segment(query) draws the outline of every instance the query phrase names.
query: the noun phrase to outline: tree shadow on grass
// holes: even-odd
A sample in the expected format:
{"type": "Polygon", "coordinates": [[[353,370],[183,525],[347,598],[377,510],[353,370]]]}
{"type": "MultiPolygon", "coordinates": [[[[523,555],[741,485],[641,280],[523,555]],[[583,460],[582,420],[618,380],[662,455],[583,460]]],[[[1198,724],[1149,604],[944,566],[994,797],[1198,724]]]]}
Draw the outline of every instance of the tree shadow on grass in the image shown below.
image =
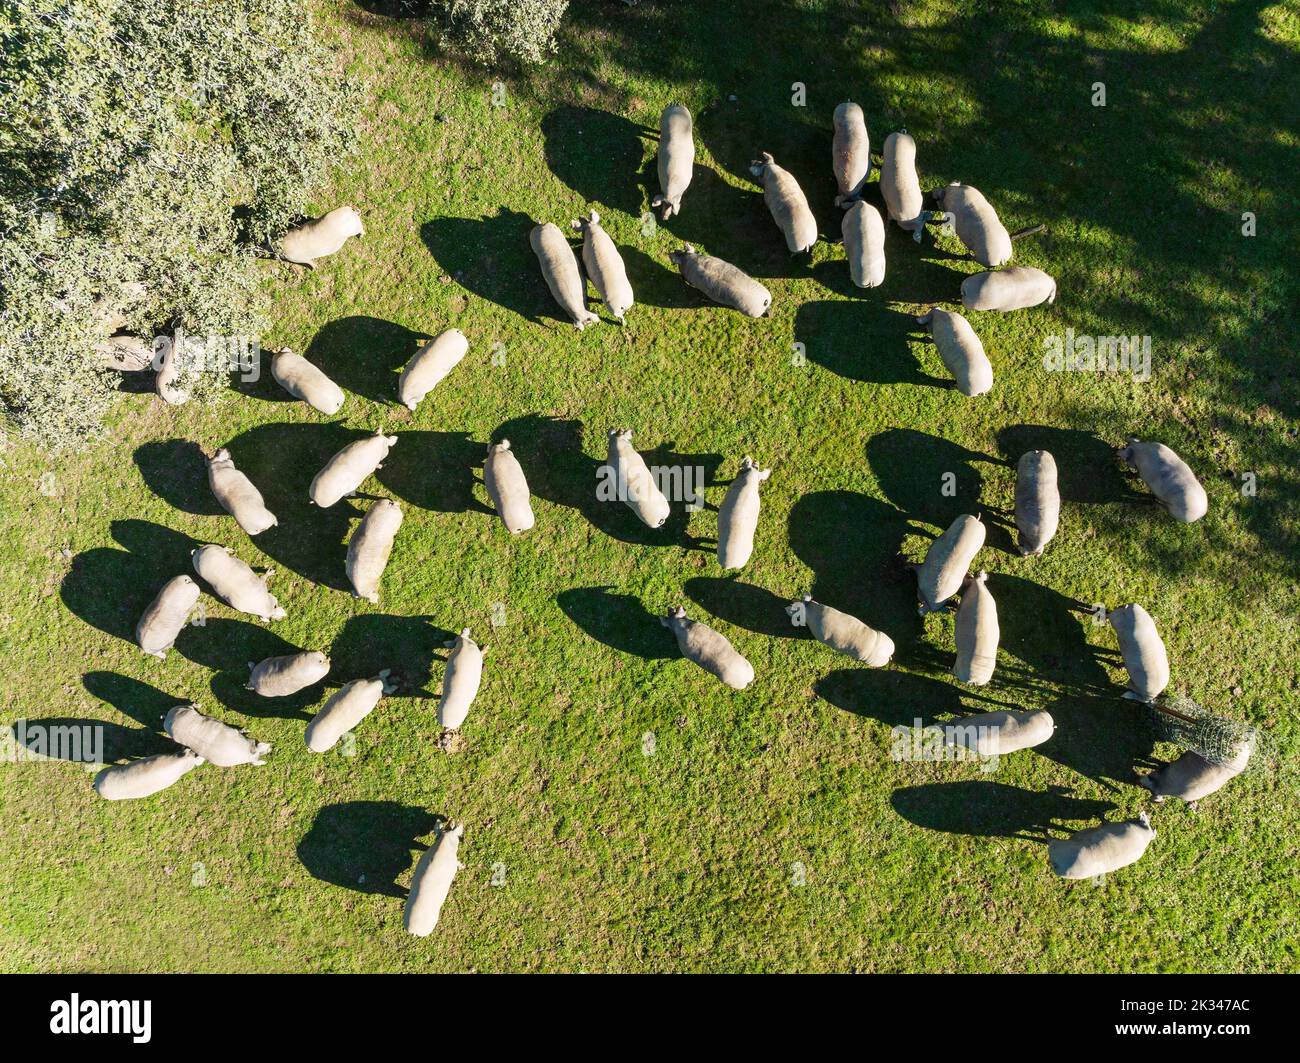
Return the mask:
{"type": "Polygon", "coordinates": [[[576,626],[590,637],[621,652],[649,660],[673,659],[681,656],[674,636],[660,621],[659,616],[649,611],[641,601],[633,596],[613,593],[607,585],[569,589],[556,596],[557,605],[576,626]]]}
{"type": "Polygon", "coordinates": [[[393,696],[426,698],[435,696],[428,691],[434,660],[445,661],[447,653],[446,643],[455,638],[457,633],[438,626],[427,616],[403,616],[375,613],[351,617],[344,625],[329,652],[331,660],[331,678],[342,684],[357,678],[371,678],[388,669],[388,679],[398,687],[393,696]]]}
{"type": "Polygon", "coordinates": [[[297,845],[297,854],[304,867],[316,879],[361,893],[403,898],[407,891],[397,886],[397,879],[413,866],[413,851],[420,847],[418,840],[434,830],[440,818],[426,809],[388,801],[353,801],[326,806],[319,811],[311,827],[297,845]]]}
{"type": "Polygon", "coordinates": [[[133,459],[148,487],[160,498],[176,509],[196,515],[221,515],[226,513],[213,494],[208,479],[207,463],[208,457],[196,442],[177,438],[144,443],[134,451],[133,459]]]}
{"type": "Polygon", "coordinates": [[[1080,822],[1095,822],[1115,809],[1109,802],[1074,797],[1064,788],[1054,787],[1044,791],[1034,791],[987,780],[963,780],[897,789],[891,796],[891,805],[902,818],[924,829],[947,833],[987,837],[1004,837],[1043,843],[1051,842],[1053,830],[1074,831],[1080,822]]]}
{"type": "Polygon", "coordinates": [[[463,432],[446,432],[409,430],[396,433],[399,438],[375,478],[402,501],[423,509],[438,512],[496,512],[475,497],[474,488],[477,481],[474,470],[482,466],[487,446],[463,432]]]}
{"type": "MultiPolygon", "coordinates": [[[[508,438],[526,474],[532,493],[552,503],[577,510],[600,532],[619,541],[646,546],[675,546],[692,550],[704,550],[706,540],[692,537],[687,529],[691,516],[684,501],[671,499],[669,520],[660,528],[648,528],[625,503],[617,500],[602,501],[597,498],[598,470],[605,465],[606,432],[599,433],[600,459],[589,458],[583,449],[584,425],[580,421],[530,414],[505,422],[493,434],[492,439],[508,438]]],[[[685,454],[674,450],[672,444],[661,444],[649,450],[642,449],[634,435],[634,443],[648,466],[691,470],[698,479],[694,486],[702,497],[704,487],[714,484],[722,458],[719,454],[685,454]]]]}
{"type": "Polygon", "coordinates": [[[353,315],[334,320],[321,327],[310,342],[304,356],[344,390],[381,403],[396,403],[399,373],[430,336],[384,319],[366,315],[353,315]]]}
{"type": "Polygon", "coordinates": [[[146,607],[171,578],[183,574],[194,575],[190,553],[200,544],[187,536],[158,524],[141,520],[114,520],[110,526],[112,537],[126,549],[95,548],[75,556],[60,589],[61,599],[73,614],[105,633],[134,642],[136,626],[146,607]]]}

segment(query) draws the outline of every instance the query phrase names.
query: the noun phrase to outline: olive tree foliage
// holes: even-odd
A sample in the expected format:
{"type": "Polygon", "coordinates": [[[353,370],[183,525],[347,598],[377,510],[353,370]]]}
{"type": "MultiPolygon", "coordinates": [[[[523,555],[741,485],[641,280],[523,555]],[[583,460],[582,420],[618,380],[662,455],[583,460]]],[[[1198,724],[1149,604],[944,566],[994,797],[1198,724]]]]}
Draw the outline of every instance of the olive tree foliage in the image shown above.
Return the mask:
{"type": "MultiPolygon", "coordinates": [[[[308,196],[352,143],[351,118],[357,90],[341,74],[335,55],[319,42],[300,0],[0,0],[0,403],[21,435],[56,450],[95,436],[121,378],[103,368],[98,348],[115,329],[148,339],[181,328],[192,336],[257,339],[265,322],[266,300],[258,259],[304,209],[308,196]]],[[[229,382],[229,368],[209,358],[185,364],[181,385],[194,401],[219,397],[229,382]]]]}
{"type": "Polygon", "coordinates": [[[556,51],[555,36],[568,5],[568,0],[434,0],[441,27],[441,44],[445,49],[459,53],[476,62],[489,65],[508,59],[529,63],[540,63],[556,51]]]}

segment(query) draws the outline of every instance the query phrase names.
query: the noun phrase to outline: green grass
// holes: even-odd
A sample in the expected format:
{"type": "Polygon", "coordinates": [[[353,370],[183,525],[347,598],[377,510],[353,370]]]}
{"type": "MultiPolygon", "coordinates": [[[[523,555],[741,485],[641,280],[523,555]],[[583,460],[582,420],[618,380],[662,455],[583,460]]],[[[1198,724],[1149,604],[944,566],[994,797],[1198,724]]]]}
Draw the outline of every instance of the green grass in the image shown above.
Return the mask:
{"type": "Polygon", "coordinates": [[[554,63],[506,83],[506,106],[492,106],[490,76],[444,62],[408,23],[329,4],[322,25],[368,88],[362,148],[316,205],[356,204],[368,230],[313,274],[268,265],[277,323],[263,346],[289,345],[319,362],[350,394],[333,423],[282,397],[268,377],[216,408],[165,408],[147,395],[124,396],[105,443],[55,463],[12,446],[4,453],[1,646],[7,719],[103,721],[113,755],[152,752],[161,713],[186,699],[274,744],[265,768],[201,769],[150,801],[106,804],[73,763],[0,765],[0,968],[7,970],[1047,970],[1296,970],[1298,588],[1297,382],[1290,320],[1298,301],[1294,200],[1300,25],[1284,4],[1162,1],[1134,20],[1120,3],[712,3],[574,4],[554,63]],[[829,163],[830,111],[846,97],[863,104],[875,147],[902,125],[917,138],[923,187],[961,178],[983,190],[1012,231],[1043,221],[1050,231],[1017,244],[1017,259],[1059,278],[1055,306],[972,318],[996,369],[993,393],[973,401],[941,386],[943,366],[908,318],[936,301],[950,306],[973,263],[952,240],[889,234],[886,284],[853,290],[837,243],[819,242],[809,263],[789,257],[745,165],[763,149],[798,176],[828,237],[839,236],[829,163]],[[1164,634],[1177,688],[1263,730],[1266,755],[1195,814],[1170,802],[1152,810],[1159,834],[1143,860],[1095,885],[1057,880],[1033,829],[1070,830],[1151,807],[1131,772],[1144,757],[1166,755],[1122,689],[1112,632],[1068,611],[1069,601],[1145,604],[1164,634]],[[725,577],[708,549],[712,508],[653,533],[590,498],[607,428],[627,425],[640,448],[706,467],[714,507],[744,453],[772,466],[754,560],[725,577]],[[981,557],[1003,621],[999,669],[990,687],[966,690],[951,680],[952,618],[915,616],[913,580],[897,565],[962,512],[980,511],[992,527],[981,557]],[[348,506],[317,513],[305,501],[311,475],[352,433],[383,425],[400,439],[369,491],[402,499],[406,515],[376,608],[341,590],[348,506]],[[199,541],[224,542],[252,564],[271,567],[288,618],[267,628],[216,603],[163,664],[140,654],[130,637],[141,609],[199,541]],[[624,330],[606,322],[579,335],[558,319],[526,240],[533,219],[566,223],[594,203],[625,255],[638,300],[624,330]],[[290,644],[330,652],[337,682],[393,667],[404,685],[358,729],[356,757],[308,754],[301,736],[313,705],[259,702],[242,689],[246,664],[290,644]],[[982,774],[976,765],[891,761],[890,726],[1005,705],[1050,708],[1059,726],[1051,742],[982,774]],[[1142,502],[1107,450],[1131,432],[1173,445],[1207,481],[1210,515],[1187,527],[1142,502]],[[636,135],[675,99],[695,112],[698,167],[680,218],[645,236],[639,219],[655,186],[652,142],[636,135]],[[434,937],[414,940],[400,929],[405,885],[436,813],[467,823],[460,873],[434,937]],[[1059,535],[1041,559],[1008,550],[1015,459],[1036,444],[1056,453],[1066,498],[1059,535]],[[897,663],[872,672],[790,633],[779,607],[805,590],[892,634],[897,663]],[[705,303],[667,266],[666,253],[687,241],[747,268],[774,292],[772,318],[754,321],[705,303]],[[466,625],[490,647],[485,682],[454,756],[435,748],[442,637],[466,625]],[[1042,338],[1064,332],[1151,335],[1153,379],[1043,371],[1042,338]],[[734,694],[681,658],[653,615],[678,602],[731,638],[759,674],[749,691],[734,694]],[[223,445],[263,489],[282,526],[252,542],[214,507],[197,449],[223,445]],[[508,435],[532,483],[538,527],[513,540],[487,510],[477,470],[488,439],[508,435]],[[393,404],[396,374],[420,338],[456,325],[471,338],[471,354],[413,415],[393,404]],[[807,108],[790,106],[792,83],[807,85],[807,108]],[[1239,493],[1243,471],[1257,474],[1258,496],[1239,493]],[[1241,235],[1241,212],[1255,212],[1258,235],[1241,235]],[[1107,107],[1090,106],[1095,81],[1107,84],[1107,107]]]}

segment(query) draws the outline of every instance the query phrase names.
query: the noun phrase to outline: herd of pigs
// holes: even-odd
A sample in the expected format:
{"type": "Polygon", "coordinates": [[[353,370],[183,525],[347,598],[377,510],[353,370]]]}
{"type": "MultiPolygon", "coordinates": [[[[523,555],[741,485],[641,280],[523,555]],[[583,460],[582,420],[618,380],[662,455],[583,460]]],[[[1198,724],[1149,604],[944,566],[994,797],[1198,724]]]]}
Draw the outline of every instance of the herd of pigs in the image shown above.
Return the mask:
{"type": "MultiPolygon", "coordinates": [[[[1014,311],[1054,301],[1057,282],[1041,269],[1008,266],[1013,241],[988,200],[974,187],[954,182],[932,194],[940,210],[926,210],[916,167],[916,142],[906,132],[893,132],[882,145],[879,190],[890,220],[919,240],[927,222],[942,217],[986,272],[971,275],[960,287],[968,311],[1014,311]]],[[[986,685],[994,674],[999,638],[998,612],[983,571],[970,572],[986,537],[979,517],[962,515],[932,543],[916,571],[920,613],[956,608],[954,677],[965,684],[986,685]]],[[[163,727],[183,749],[103,769],[94,780],[97,793],[112,801],[158,793],[204,762],[223,767],[262,763],[270,747],[186,704],[168,712],[163,727]]],[[[851,101],[834,110],[833,162],[849,273],[858,287],[879,286],[885,278],[885,218],[862,196],[872,165],[864,112],[851,101]]],[[[1065,879],[1091,878],[1139,860],[1156,833],[1146,816],[1087,829],[1049,845],[1050,864],[1065,879]]],[[[1055,458],[1038,449],[1019,458],[1015,493],[1015,516],[1022,555],[1039,556],[1057,533],[1060,505],[1055,458]]],[[[1191,468],[1162,443],[1130,440],[1119,452],[1176,521],[1193,522],[1206,513],[1207,495],[1191,468]]],[[[1127,698],[1152,703],[1169,683],[1169,660],[1153,619],[1139,603],[1109,612],[1129,677],[1127,698]]],[[[193,552],[193,570],[213,594],[235,609],[270,622],[286,615],[261,576],[222,545],[205,545],[193,552]]],[[[385,498],[372,504],[347,541],[346,574],[356,595],[377,603],[384,570],[404,516],[397,502],[385,498]]],[[[741,569],[751,557],[760,513],[759,487],[771,474],[746,456],[718,511],[717,561],[723,570],[741,569]]],[[[869,667],[885,667],[894,653],[893,641],[857,618],[805,596],[786,609],[815,639],[869,667]]],[[[1056,727],[1049,712],[997,712],[963,718],[946,740],[983,756],[1003,756],[1050,741],[1056,727]]],[[[755,318],[769,313],[771,293],[735,265],[686,247],[668,256],[686,281],[713,301],[755,318]]],[[[457,869],[461,826],[448,824],[416,866],[405,914],[405,928],[421,936],[433,930],[457,869]]],[[[976,396],[992,388],[992,368],[976,332],[962,314],[935,307],[917,321],[929,325],[938,351],[963,395],[976,396]]],[[[529,237],[550,293],[579,330],[601,319],[588,309],[586,284],[573,247],[556,224],[535,226],[529,237]]],[[[755,680],[754,669],[725,636],[674,606],[660,621],[674,633],[682,654],[732,689],[743,690],[755,680]]],[[[658,159],[661,192],[651,203],[667,219],[680,212],[695,167],[692,116],[676,103],[662,113],[658,159]]],[[[819,238],[814,215],[794,176],[765,153],[752,167],[790,253],[807,252],[819,238]]],[[[331,456],[309,485],[310,501],[324,509],[355,493],[384,460],[398,438],[378,431],[331,456]]],[[[620,252],[594,212],[572,224],[581,232],[584,270],[611,316],[621,323],[635,301],[620,252]]],[[[323,754],[366,718],[390,689],[384,676],[351,680],[329,697],[305,729],[310,751],[323,754]]],[[[623,500],[648,527],[662,527],[671,507],[625,429],[608,432],[608,462],[623,500]]],[[[1213,762],[1191,751],[1140,781],[1161,800],[1170,795],[1193,804],[1244,770],[1251,751],[1244,744],[1228,762],[1213,762]]],[[[523,534],[535,525],[527,478],[507,439],[487,448],[483,484],[508,533],[523,534]]],[[[165,583],[138,623],[137,638],[143,652],[163,659],[200,599],[200,583],[183,573],[165,583]]],[[[460,729],[479,690],[484,654],[466,629],[451,644],[437,712],[441,728],[460,729]]],[[[451,328],[420,348],[400,375],[396,398],[413,411],[467,354],[466,335],[451,328]]],[[[222,448],[207,463],[212,494],[251,537],[277,524],[257,488],[222,448]]],[[[311,267],[364,231],[358,212],[344,206],[285,235],[278,247],[280,258],[311,267]]],[[[331,668],[325,653],[306,651],[254,664],[247,688],[269,699],[293,694],[323,680],[331,668]]],[[[271,375],[286,391],[327,416],[340,410],[345,394],[318,366],[284,349],[272,356],[271,375]]],[[[120,369],[121,353],[133,344],[120,335],[104,346],[120,369]]],[[[173,389],[168,365],[158,365],[158,391],[166,398],[173,389]]]]}

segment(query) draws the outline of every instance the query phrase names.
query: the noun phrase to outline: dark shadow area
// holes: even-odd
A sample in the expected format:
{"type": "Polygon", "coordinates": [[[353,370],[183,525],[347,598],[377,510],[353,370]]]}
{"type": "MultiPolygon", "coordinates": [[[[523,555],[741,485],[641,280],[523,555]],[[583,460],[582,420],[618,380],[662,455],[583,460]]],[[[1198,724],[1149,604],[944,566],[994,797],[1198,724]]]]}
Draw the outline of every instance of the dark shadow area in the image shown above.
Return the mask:
{"type": "Polygon", "coordinates": [[[1042,755],[1112,789],[1136,784],[1135,765],[1149,760],[1158,740],[1148,710],[1135,702],[1123,700],[1119,689],[1110,694],[1077,693],[1064,696],[1044,706],[1052,714],[1056,729],[1051,739],[1035,749],[1042,755]]]}
{"type": "Polygon", "coordinates": [[[108,764],[170,751],[178,751],[181,747],[164,736],[145,728],[133,728],[88,718],[59,717],[40,719],[26,719],[14,725],[13,734],[17,743],[28,755],[75,763],[101,763],[108,764]]]}
{"type": "MultiPolygon", "coordinates": [[[[583,448],[585,427],[582,422],[529,413],[502,424],[492,435],[493,439],[508,438],[524,470],[532,493],[553,503],[577,510],[601,533],[625,543],[652,546],[676,546],[686,549],[704,550],[706,540],[690,536],[688,527],[692,514],[686,510],[686,502],[675,497],[668,484],[660,484],[670,500],[670,517],[661,528],[649,528],[622,500],[597,500],[598,470],[604,465],[608,434],[603,429],[593,441],[602,455],[598,460],[587,456],[583,448]]],[[[688,469],[701,498],[705,487],[713,485],[723,456],[716,454],[688,454],[675,451],[670,443],[644,450],[645,440],[634,429],[633,442],[652,472],[656,467],[679,470],[683,478],[688,469]]]]}
{"type": "MultiPolygon", "coordinates": [[[[794,340],[803,344],[805,356],[811,361],[847,379],[877,384],[908,384],[952,390],[952,380],[925,374],[909,346],[909,340],[917,327],[912,317],[863,300],[828,300],[804,302],[795,313],[794,340]]],[[[829,264],[847,270],[843,261],[829,264]]]]}
{"type": "MultiPolygon", "coordinates": [[[[643,164],[647,145],[655,151],[659,130],[639,125],[622,116],[587,106],[566,105],[553,109],[541,122],[546,163],[552,173],[587,202],[604,204],[636,217],[650,200],[641,184],[646,169],[643,164]]],[[[566,230],[571,219],[552,219],[566,230]]]]}
{"type": "MultiPolygon", "coordinates": [[[[641,601],[633,596],[611,593],[609,587],[594,586],[563,591],[556,598],[557,605],[574,624],[590,637],[619,651],[649,660],[676,658],[680,656],[675,637],[661,622],[658,615],[650,612],[641,601]]],[[[677,603],[664,602],[663,607],[665,614],[669,606],[677,603]]]]}
{"type": "MultiPolygon", "coordinates": [[[[399,374],[429,336],[384,319],[365,315],[353,315],[329,322],[316,332],[303,355],[344,390],[383,403],[396,403],[399,374]]],[[[271,377],[268,358],[263,375],[271,381],[271,387],[291,398],[271,377]]],[[[341,413],[349,413],[346,400],[341,413]]]]}
{"type": "MultiPolygon", "coordinates": [[[[426,688],[432,676],[432,661],[445,661],[447,652],[445,644],[455,638],[458,633],[440,627],[427,616],[401,616],[386,614],[367,614],[349,618],[328,652],[331,660],[331,678],[340,683],[357,678],[373,678],[386,669],[390,672],[389,680],[398,686],[393,696],[408,697],[433,697],[426,688]]],[[[483,646],[488,646],[488,632],[473,632],[476,641],[483,646]]]]}
{"type": "Polygon", "coordinates": [[[1015,424],[999,430],[996,437],[998,447],[1008,465],[1014,470],[1022,455],[1033,450],[1046,450],[1052,454],[1058,468],[1058,485],[1063,502],[1101,504],[1122,502],[1145,503],[1150,499],[1127,478],[1111,444],[1090,431],[1031,424],[1015,424]]]}
{"type": "Polygon", "coordinates": [[[711,614],[733,625],[756,633],[773,637],[804,639],[812,638],[805,627],[795,626],[784,609],[799,596],[783,598],[763,588],[734,579],[715,577],[694,577],[685,582],[684,589],[689,598],[711,614]]]}
{"type": "Polygon", "coordinates": [[[185,703],[184,699],[171,695],[148,684],[115,672],[103,671],[91,671],[83,674],[82,681],[88,693],[111,706],[118,712],[157,733],[161,733],[164,716],[171,708],[185,703]]]}
{"type": "MultiPolygon", "coordinates": [[[[496,215],[479,218],[438,217],[421,225],[421,238],[441,268],[468,291],[534,322],[548,321],[570,326],[571,322],[552,298],[530,243],[530,232],[537,222],[525,214],[502,207],[496,215]]],[[[564,228],[572,219],[547,219],[564,228]]]]}
{"type": "Polygon", "coordinates": [[[405,503],[436,512],[496,512],[475,497],[476,468],[481,469],[487,448],[486,442],[476,441],[465,432],[443,432],[419,430],[396,431],[398,439],[375,478],[394,495],[405,503]]]}
{"type": "Polygon", "coordinates": [[[1108,802],[1074,797],[1064,788],[1054,787],[1044,791],[1032,791],[994,781],[965,780],[903,788],[891,794],[891,805],[902,818],[924,829],[948,833],[989,837],[1004,837],[1046,843],[1052,840],[1051,830],[1073,831],[1103,818],[1116,807],[1108,802]]]}
{"type": "MultiPolygon", "coordinates": [[[[226,444],[237,466],[258,486],[268,506],[280,523],[255,537],[254,544],[277,564],[319,585],[338,590],[349,590],[345,572],[346,542],[356,519],[363,514],[364,506],[344,499],[324,510],[311,503],[309,492],[312,479],[337,451],[371,433],[364,429],[350,429],[338,422],[295,424],[269,424],[250,429],[226,444]]],[[[361,486],[361,492],[372,491],[376,483],[372,476],[361,486]]],[[[388,460],[398,452],[395,445],[388,460]]],[[[275,593],[274,578],[269,587],[275,593]]]]}
{"type": "Polygon", "coordinates": [[[945,680],[892,668],[874,669],[859,666],[832,671],[814,684],[814,693],[839,709],[878,720],[890,727],[912,727],[919,718],[923,727],[935,723],[940,714],[964,714],[1019,708],[1015,704],[1001,701],[973,688],[959,686],[954,679],[945,680]]]}
{"type": "Polygon", "coordinates": [[[352,801],[326,806],[319,811],[311,827],[297,845],[297,854],[304,867],[316,879],[361,893],[404,898],[407,891],[397,886],[397,879],[412,868],[418,857],[412,851],[425,848],[419,840],[432,834],[440,818],[426,809],[387,801],[352,801]]]}
{"type": "Polygon", "coordinates": [[[181,533],[148,521],[129,519],[113,521],[110,526],[111,535],[125,549],[95,548],[75,556],[60,588],[61,599],[73,614],[105,633],[134,642],[136,626],[145,609],[165,584],[176,575],[194,575],[190,553],[200,544],[181,533]]]}
{"type": "Polygon", "coordinates": [[[212,493],[208,478],[207,456],[198,444],[186,439],[172,439],[144,443],[134,451],[133,459],[148,487],[159,497],[178,510],[199,515],[220,515],[226,513],[212,493]]]}
{"type": "Polygon", "coordinates": [[[629,281],[632,286],[637,304],[665,309],[690,309],[713,305],[702,293],[686,284],[678,270],[666,259],[661,263],[635,247],[620,245],[619,250],[625,265],[629,281]]]}

